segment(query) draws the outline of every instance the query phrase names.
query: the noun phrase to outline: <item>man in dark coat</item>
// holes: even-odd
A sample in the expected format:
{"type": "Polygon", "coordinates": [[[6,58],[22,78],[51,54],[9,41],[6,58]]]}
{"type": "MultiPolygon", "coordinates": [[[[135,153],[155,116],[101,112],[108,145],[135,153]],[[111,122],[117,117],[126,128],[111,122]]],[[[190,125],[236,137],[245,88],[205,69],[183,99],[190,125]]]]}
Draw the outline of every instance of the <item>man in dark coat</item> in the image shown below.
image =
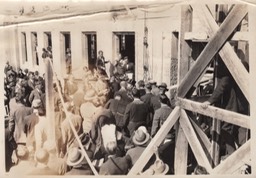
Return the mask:
{"type": "MultiPolygon", "coordinates": [[[[208,107],[208,105],[215,104],[220,101],[222,101],[221,105],[220,107],[230,111],[236,112],[244,114],[248,113],[248,102],[244,96],[243,94],[225,65],[220,59],[218,67],[219,65],[218,71],[219,71],[217,75],[218,81],[217,87],[216,87],[208,101],[204,102],[202,105],[203,109],[208,107]]],[[[226,122],[222,122],[221,138],[221,142],[225,144],[226,148],[226,149],[227,156],[228,155],[232,154],[235,150],[236,149],[235,142],[237,136],[238,128],[235,126],[231,124],[226,122]]]]}
{"type": "Polygon", "coordinates": [[[135,87],[132,91],[132,94],[134,98],[134,101],[128,104],[126,108],[122,125],[125,129],[126,126],[128,130],[128,133],[127,134],[131,136],[132,134],[138,127],[143,125],[146,126],[147,118],[148,118],[149,110],[148,106],[139,99],[139,92],[135,87]]]}
{"type": "Polygon", "coordinates": [[[160,99],[161,107],[158,109],[156,111],[154,115],[152,128],[151,132],[151,136],[154,137],[157,132],[161,126],[162,126],[164,122],[168,117],[172,111],[172,110],[167,104],[169,100],[165,95],[160,95],[160,99]]]}
{"type": "Polygon", "coordinates": [[[101,167],[100,166],[99,174],[102,175],[125,175],[127,174],[129,169],[131,166],[131,161],[130,156],[118,157],[116,154],[117,149],[117,145],[113,142],[112,142],[108,144],[106,148],[106,151],[108,154],[109,155],[107,161],[103,163],[101,167]]]}
{"type": "MultiPolygon", "coordinates": [[[[12,156],[14,151],[16,150],[17,146],[17,145],[8,127],[8,118],[9,120],[8,116],[6,116],[5,121],[5,168],[6,172],[9,172],[10,169],[13,164],[12,161],[12,156]]],[[[16,155],[15,153],[14,155],[16,155]]]]}

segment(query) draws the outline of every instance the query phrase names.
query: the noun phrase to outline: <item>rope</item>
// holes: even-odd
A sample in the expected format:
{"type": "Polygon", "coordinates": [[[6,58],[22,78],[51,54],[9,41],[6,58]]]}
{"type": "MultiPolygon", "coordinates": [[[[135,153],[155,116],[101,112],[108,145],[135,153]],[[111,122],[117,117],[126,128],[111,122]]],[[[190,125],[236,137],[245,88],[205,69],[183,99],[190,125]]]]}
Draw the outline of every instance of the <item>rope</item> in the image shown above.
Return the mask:
{"type": "MultiPolygon", "coordinates": [[[[70,125],[76,139],[77,140],[83,154],[87,161],[87,162],[89,165],[94,174],[94,175],[98,175],[98,172],[97,171],[93,165],[85,150],[77,133],[73,124],[70,119],[70,115],[66,108],[64,104],[64,100],[62,94],[60,93],[61,89],[59,83],[60,82],[56,82],[57,87],[58,89],[58,93],[61,100],[62,106],[63,104],[64,111],[67,117],[66,119],[68,119],[70,125]]],[[[57,75],[54,69],[54,67],[51,60],[48,58],[46,58],[49,62],[51,66],[53,73],[56,78],[57,79],[58,79],[57,75]]]]}

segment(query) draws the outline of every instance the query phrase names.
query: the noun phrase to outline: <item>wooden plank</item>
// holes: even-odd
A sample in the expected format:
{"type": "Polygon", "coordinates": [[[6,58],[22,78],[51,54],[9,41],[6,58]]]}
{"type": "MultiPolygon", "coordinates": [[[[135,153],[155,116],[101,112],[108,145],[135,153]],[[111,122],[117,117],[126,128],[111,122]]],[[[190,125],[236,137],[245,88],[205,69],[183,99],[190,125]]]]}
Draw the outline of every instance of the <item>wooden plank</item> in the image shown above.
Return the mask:
{"type": "Polygon", "coordinates": [[[213,166],[215,166],[219,164],[220,160],[220,139],[221,125],[221,121],[215,118],[213,118],[212,127],[213,132],[212,135],[212,139],[211,152],[211,156],[213,159],[213,166]]]}
{"type": "Polygon", "coordinates": [[[251,139],[253,144],[251,144],[251,150],[255,150],[251,152],[252,166],[252,174],[256,175],[256,151],[255,153],[256,147],[256,94],[255,90],[256,78],[256,58],[255,60],[256,52],[256,34],[255,36],[256,28],[256,19],[255,21],[256,13],[256,7],[254,6],[250,6],[249,9],[249,31],[250,35],[249,48],[249,58],[250,82],[250,86],[249,84],[250,90],[250,108],[251,128],[251,139]]]}
{"type": "Polygon", "coordinates": [[[251,146],[251,142],[250,140],[248,141],[233,153],[227,158],[223,161],[217,166],[214,168],[211,174],[228,174],[232,173],[237,166],[237,165],[241,165],[241,162],[239,161],[246,159],[250,156],[251,146]]]}
{"type": "Polygon", "coordinates": [[[177,129],[176,134],[175,150],[174,171],[175,175],[186,175],[187,173],[187,166],[188,148],[188,142],[187,140],[184,132],[180,125],[179,125],[177,129]]]}
{"type": "MultiPolygon", "coordinates": [[[[180,37],[179,35],[180,41],[180,48],[178,70],[178,84],[179,84],[189,70],[190,64],[190,58],[192,50],[188,41],[184,40],[184,36],[186,32],[188,32],[192,30],[192,11],[191,6],[187,5],[183,5],[182,7],[181,5],[181,18],[180,37]]],[[[175,145],[174,169],[175,174],[178,175],[183,175],[187,173],[188,148],[188,142],[186,138],[182,128],[181,129],[178,121],[175,126],[176,130],[176,136],[177,134],[175,145]]]]}
{"type": "MultiPolygon", "coordinates": [[[[191,69],[186,75],[180,84],[178,92],[178,96],[183,97],[185,97],[187,93],[203,72],[214,56],[221,48],[236,27],[246,14],[247,12],[247,6],[245,5],[235,5],[235,6],[231,11],[224,21],[221,25],[217,32],[213,35],[211,39],[202,52],[199,56],[193,67],[191,69]]],[[[244,89],[245,84],[244,82],[239,80],[241,82],[239,84],[243,83],[241,88],[242,91],[245,92],[244,89]]],[[[244,79],[244,77],[241,78],[244,79]]],[[[209,13],[208,9],[207,10],[209,13]]]]}
{"type": "Polygon", "coordinates": [[[191,31],[192,29],[192,10],[190,6],[188,5],[183,5],[181,8],[181,20],[180,39],[180,55],[179,74],[179,81],[180,81],[185,77],[188,70],[189,70],[189,66],[191,53],[191,48],[188,42],[184,40],[185,33],[191,31]]]}
{"type": "Polygon", "coordinates": [[[164,123],[158,131],[156,135],[154,137],[149,144],[135,164],[131,169],[128,174],[129,175],[137,175],[144,167],[154,153],[155,151],[155,147],[158,147],[162,142],[167,134],[176,122],[180,116],[180,107],[176,106],[164,123]]]}
{"type": "Polygon", "coordinates": [[[201,142],[205,148],[207,150],[204,150],[210,152],[211,150],[211,143],[208,137],[207,136],[198,124],[196,123],[195,122],[193,119],[190,119],[193,126],[196,132],[199,137],[199,138],[201,141],[201,142]]]}
{"type": "Polygon", "coordinates": [[[50,63],[49,59],[44,59],[45,65],[45,91],[46,97],[45,95],[46,101],[46,117],[48,121],[48,133],[47,138],[51,139],[55,142],[56,141],[55,134],[55,121],[54,116],[55,118],[54,109],[53,110],[54,106],[53,87],[53,72],[50,63]]]}
{"type": "MultiPolygon", "coordinates": [[[[229,70],[232,75],[242,91],[249,102],[249,87],[248,89],[249,83],[249,75],[245,68],[240,61],[240,60],[237,55],[234,51],[232,47],[229,43],[225,43],[222,48],[219,52],[219,54],[229,70]]],[[[192,5],[193,8],[199,8],[200,10],[200,14],[198,14],[199,19],[202,25],[206,27],[208,35],[213,38],[220,29],[218,25],[212,17],[210,12],[209,11],[206,7],[207,6],[196,5],[192,5]]],[[[238,24],[246,14],[247,14],[248,10],[246,5],[236,5],[235,8],[240,8],[242,12],[241,13],[240,19],[236,19],[238,24]]],[[[234,7],[233,9],[225,20],[221,26],[223,26],[228,17],[229,18],[231,13],[234,12],[234,7]]]]}
{"type": "MultiPolygon", "coordinates": [[[[210,37],[207,32],[186,32],[184,36],[185,41],[186,40],[190,40],[194,42],[209,42],[210,38],[210,37]]],[[[230,41],[249,41],[249,32],[245,31],[239,31],[235,33],[234,34],[230,39],[230,41]]]]}
{"type": "Polygon", "coordinates": [[[181,108],[194,112],[207,116],[211,117],[227,122],[232,123],[232,124],[247,128],[250,128],[250,117],[245,115],[223,109],[216,107],[212,106],[208,106],[206,109],[202,108],[202,103],[193,101],[186,99],[178,98],[177,101],[177,106],[178,104],[181,108]]]}
{"type": "Polygon", "coordinates": [[[206,168],[206,170],[210,173],[212,172],[212,168],[210,162],[209,162],[207,157],[197,137],[196,133],[195,133],[193,128],[185,111],[186,110],[181,109],[181,116],[179,122],[180,120],[180,125],[183,129],[187,139],[195,156],[198,163],[200,165],[206,168]]]}

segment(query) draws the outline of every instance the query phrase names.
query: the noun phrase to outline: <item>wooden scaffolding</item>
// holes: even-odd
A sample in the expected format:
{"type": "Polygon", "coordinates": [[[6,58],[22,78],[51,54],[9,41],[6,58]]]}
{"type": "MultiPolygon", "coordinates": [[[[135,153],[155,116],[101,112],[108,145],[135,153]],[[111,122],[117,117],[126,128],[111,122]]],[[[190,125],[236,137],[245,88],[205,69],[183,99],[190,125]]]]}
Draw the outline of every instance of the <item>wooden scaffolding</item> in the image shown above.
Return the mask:
{"type": "Polygon", "coordinates": [[[160,145],[171,128],[176,124],[176,134],[174,169],[175,175],[186,174],[187,168],[188,148],[190,146],[198,164],[204,166],[210,174],[233,174],[245,163],[250,164],[252,169],[252,174],[256,173],[256,155],[250,150],[255,150],[256,144],[256,95],[254,91],[254,86],[256,82],[256,62],[255,58],[256,50],[256,38],[254,32],[256,32],[256,7],[243,4],[230,5],[229,9],[221,4],[220,9],[227,14],[223,22],[218,24],[211,9],[206,5],[191,4],[182,6],[181,11],[181,27],[179,37],[179,49],[180,53],[179,58],[179,80],[177,101],[176,106],[170,115],[145,150],[131,170],[128,175],[135,175],[141,172],[147,162],[155,152],[156,148],[160,145]],[[201,103],[190,100],[191,92],[198,84],[205,72],[207,67],[213,59],[216,54],[220,56],[230,72],[246,98],[250,104],[250,116],[240,114],[211,106],[205,109],[201,108],[201,103]],[[220,131],[220,121],[224,121],[239,126],[250,129],[251,133],[251,138],[226,159],[219,164],[218,156],[219,146],[215,141],[210,141],[206,135],[202,130],[186,113],[190,111],[214,118],[213,126],[216,131],[220,131]],[[190,60],[191,56],[191,44],[189,44],[189,40],[198,38],[193,36],[192,29],[192,15],[196,12],[202,26],[206,27],[207,31],[206,39],[200,39],[207,43],[203,50],[197,58],[191,68],[190,60]],[[237,54],[229,43],[230,39],[238,41],[249,41],[249,59],[250,73],[246,70],[237,54]],[[236,31],[237,27],[246,16],[249,18],[249,31],[236,31]]]}

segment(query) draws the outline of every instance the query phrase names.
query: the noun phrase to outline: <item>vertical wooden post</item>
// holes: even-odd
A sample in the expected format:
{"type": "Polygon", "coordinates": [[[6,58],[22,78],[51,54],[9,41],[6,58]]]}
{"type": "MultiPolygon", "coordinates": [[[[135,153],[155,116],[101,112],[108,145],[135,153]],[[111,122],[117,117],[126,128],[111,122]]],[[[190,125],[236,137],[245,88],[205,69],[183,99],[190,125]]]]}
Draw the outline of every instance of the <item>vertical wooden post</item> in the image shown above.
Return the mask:
{"type": "Polygon", "coordinates": [[[250,84],[250,107],[251,127],[251,161],[252,175],[256,175],[256,151],[255,153],[256,147],[256,94],[255,90],[256,76],[256,57],[255,59],[256,53],[256,33],[255,35],[256,29],[256,18],[255,20],[256,14],[256,7],[252,5],[249,8],[249,34],[250,38],[249,45],[249,62],[250,84]]]}
{"type": "MultiPolygon", "coordinates": [[[[219,164],[220,160],[220,139],[221,125],[221,121],[217,119],[213,118],[212,125],[212,139],[211,152],[211,156],[213,160],[212,164],[214,164],[211,166],[215,166],[219,164]]],[[[215,16],[216,20],[218,24],[218,25],[222,25],[221,24],[224,20],[227,15],[228,11],[228,5],[226,5],[220,4],[222,5],[218,5],[218,10],[215,16]]],[[[215,64],[215,79],[216,79],[216,74],[218,73],[218,69],[216,72],[216,68],[217,66],[215,64]]],[[[215,80],[215,87],[217,86],[217,82],[219,81],[215,80]]],[[[215,58],[217,61],[218,57],[218,56],[216,56],[215,58]]]]}
{"type": "MultiPolygon", "coordinates": [[[[179,82],[182,80],[188,71],[190,62],[191,50],[190,46],[187,41],[184,40],[185,33],[191,31],[192,29],[192,10],[190,6],[189,5],[185,5],[181,7],[181,19],[180,40],[180,60],[178,72],[179,74],[179,82]]],[[[176,175],[181,175],[181,174],[185,175],[187,172],[187,168],[188,148],[188,142],[183,131],[178,122],[177,121],[176,128],[176,141],[175,150],[174,171],[176,175]]]]}
{"type": "Polygon", "coordinates": [[[46,116],[48,125],[47,129],[48,127],[47,139],[50,139],[55,141],[55,125],[54,108],[53,90],[53,73],[52,68],[50,64],[50,60],[51,59],[48,58],[44,59],[45,63],[45,79],[46,99],[46,116]]]}

